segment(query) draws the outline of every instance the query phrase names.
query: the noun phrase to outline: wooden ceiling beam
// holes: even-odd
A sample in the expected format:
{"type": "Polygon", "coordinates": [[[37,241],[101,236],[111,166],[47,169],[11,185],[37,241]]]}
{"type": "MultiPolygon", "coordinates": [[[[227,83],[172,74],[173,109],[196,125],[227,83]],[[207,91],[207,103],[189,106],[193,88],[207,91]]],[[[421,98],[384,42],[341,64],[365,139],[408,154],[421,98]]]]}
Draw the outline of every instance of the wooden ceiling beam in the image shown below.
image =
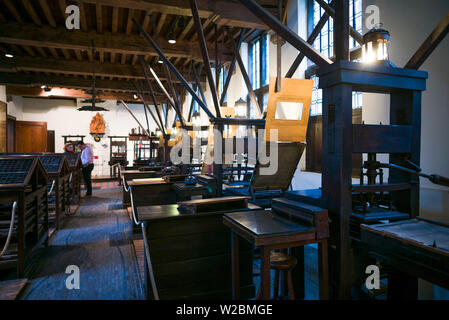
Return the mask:
{"type": "MultiPolygon", "coordinates": [[[[269,28],[256,17],[252,15],[250,11],[236,1],[222,0],[198,0],[199,14],[201,18],[206,19],[214,15],[218,15],[217,24],[230,26],[263,29],[269,28]]],[[[189,1],[181,0],[83,0],[84,3],[101,4],[121,8],[133,8],[137,10],[148,10],[154,13],[160,13],[174,15],[192,16],[189,4],[189,1]]],[[[277,15],[277,8],[267,8],[273,14],[277,15]]]]}
{"type": "MultiPolygon", "coordinates": [[[[74,60],[49,59],[36,57],[28,57],[16,56],[13,62],[6,58],[0,58],[0,70],[6,72],[19,72],[23,71],[44,72],[49,72],[57,74],[67,74],[92,76],[93,66],[91,62],[78,61],[74,60]]],[[[95,62],[95,72],[97,76],[110,77],[119,77],[125,79],[144,79],[144,74],[140,67],[127,65],[95,62]]],[[[153,68],[159,74],[163,74],[163,65],[158,65],[153,68]]],[[[180,71],[185,74],[188,81],[193,81],[194,79],[187,76],[191,69],[184,69],[180,71]]],[[[167,80],[163,76],[161,80],[167,80]]]]}
{"type": "Polygon", "coordinates": [[[40,18],[35,9],[30,1],[31,0],[22,0],[22,3],[25,9],[32,19],[35,24],[39,26],[43,25],[42,24],[42,22],[40,18]]]}
{"type": "MultiPolygon", "coordinates": [[[[37,28],[33,25],[22,25],[15,23],[0,23],[0,42],[10,44],[76,50],[90,50],[92,41],[94,41],[96,50],[101,51],[110,52],[116,54],[141,55],[149,55],[156,56],[157,54],[146,44],[144,39],[138,35],[113,34],[109,33],[101,34],[94,32],[85,32],[77,30],[73,30],[69,32],[64,28],[41,27],[37,28]]],[[[167,57],[179,57],[193,59],[197,61],[202,61],[202,53],[196,44],[189,41],[183,40],[171,45],[162,40],[161,48],[167,57]]],[[[230,61],[232,57],[231,49],[226,47],[223,56],[225,61],[230,61]]],[[[208,43],[208,50],[211,54],[211,57],[215,57],[215,51],[212,43],[208,43]]]]}
{"type": "Polygon", "coordinates": [[[51,10],[48,4],[47,0],[39,0],[40,5],[50,26],[55,27],[56,27],[56,23],[51,10]]]}
{"type": "Polygon", "coordinates": [[[24,21],[14,5],[11,0],[4,0],[4,3],[5,5],[12,14],[14,17],[19,23],[24,24],[24,21]]]}
{"type": "MultiPolygon", "coordinates": [[[[51,88],[56,87],[65,88],[82,89],[84,90],[92,88],[92,79],[78,78],[66,76],[43,75],[23,74],[7,72],[0,72],[0,84],[10,86],[40,87],[43,83],[44,84],[51,88]]],[[[135,92],[135,89],[131,81],[107,80],[96,79],[96,89],[103,91],[112,91],[135,92]]],[[[161,92],[158,91],[154,93],[159,97],[163,95],[161,92]]],[[[144,90],[146,95],[150,91],[144,90]]]]}
{"type": "MultiPolygon", "coordinates": [[[[19,96],[33,98],[71,98],[75,99],[80,98],[80,99],[91,98],[91,95],[85,93],[85,91],[81,89],[61,88],[54,88],[50,91],[46,91],[38,87],[34,87],[16,86],[6,85],[6,91],[7,95],[19,96]]],[[[100,98],[107,100],[123,100],[130,103],[137,103],[141,104],[142,100],[139,98],[134,100],[134,94],[127,92],[103,92],[100,98]]],[[[156,97],[156,101],[158,101],[158,103],[162,103],[163,101],[160,97],[156,97]]],[[[150,96],[148,93],[142,96],[147,100],[150,96]]]]}

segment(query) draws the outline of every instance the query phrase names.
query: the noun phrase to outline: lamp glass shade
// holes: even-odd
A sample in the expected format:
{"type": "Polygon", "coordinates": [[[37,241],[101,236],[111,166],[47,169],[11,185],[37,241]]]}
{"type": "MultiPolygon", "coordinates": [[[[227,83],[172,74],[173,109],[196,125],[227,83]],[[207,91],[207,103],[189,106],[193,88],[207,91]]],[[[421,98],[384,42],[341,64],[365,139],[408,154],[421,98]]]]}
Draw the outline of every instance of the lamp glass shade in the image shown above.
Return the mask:
{"type": "Polygon", "coordinates": [[[388,31],[382,28],[381,23],[374,28],[367,32],[363,37],[364,42],[362,48],[362,62],[369,64],[389,64],[390,54],[390,35],[388,31]]]}
{"type": "Polygon", "coordinates": [[[247,105],[246,101],[241,98],[239,100],[235,102],[235,107],[234,105],[235,111],[235,117],[238,118],[246,118],[247,116],[247,105]]]}

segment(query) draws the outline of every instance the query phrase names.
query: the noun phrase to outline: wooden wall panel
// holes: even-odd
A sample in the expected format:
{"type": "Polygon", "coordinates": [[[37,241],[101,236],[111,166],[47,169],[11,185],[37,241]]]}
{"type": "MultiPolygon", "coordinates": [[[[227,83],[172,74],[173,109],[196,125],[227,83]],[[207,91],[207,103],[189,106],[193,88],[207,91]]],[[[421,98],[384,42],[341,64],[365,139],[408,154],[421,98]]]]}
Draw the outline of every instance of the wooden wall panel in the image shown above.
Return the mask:
{"type": "Polygon", "coordinates": [[[7,134],[6,132],[7,138],[7,151],[5,152],[12,153],[16,152],[16,118],[8,115],[6,124],[7,126],[7,134]]]}
{"type": "Polygon", "coordinates": [[[0,102],[0,152],[6,152],[7,150],[7,104],[3,102],[0,102]]]}
{"type": "Polygon", "coordinates": [[[47,148],[47,122],[17,121],[16,124],[16,152],[22,153],[41,152],[46,152],[47,148]]]}

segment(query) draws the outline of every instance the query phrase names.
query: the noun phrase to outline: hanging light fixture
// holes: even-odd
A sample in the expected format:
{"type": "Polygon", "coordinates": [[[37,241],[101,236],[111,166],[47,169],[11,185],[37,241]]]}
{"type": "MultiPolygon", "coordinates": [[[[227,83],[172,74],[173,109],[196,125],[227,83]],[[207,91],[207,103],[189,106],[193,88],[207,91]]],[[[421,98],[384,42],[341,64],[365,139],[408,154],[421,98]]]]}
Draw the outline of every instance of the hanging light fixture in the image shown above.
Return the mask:
{"type": "Polygon", "coordinates": [[[369,31],[363,36],[362,57],[362,62],[369,64],[380,64],[391,65],[389,60],[390,52],[390,33],[386,29],[382,28],[382,24],[380,23],[373,28],[369,31]]]}
{"type": "MultiPolygon", "coordinates": [[[[96,103],[103,103],[106,101],[99,98],[96,98],[99,96],[100,92],[96,90],[96,84],[95,65],[95,61],[93,58],[93,62],[92,73],[93,79],[92,88],[88,90],[84,91],[88,94],[92,96],[91,98],[82,100],[81,103],[87,103],[90,105],[83,106],[79,108],[78,107],[78,111],[90,111],[94,112],[103,111],[109,111],[109,110],[102,107],[98,107],[97,108],[96,103]]],[[[95,50],[94,43],[92,40],[92,55],[94,58],[95,54],[95,50]]]]}
{"type": "Polygon", "coordinates": [[[235,102],[235,107],[234,105],[235,111],[235,117],[238,118],[242,119],[247,117],[247,102],[241,98],[239,100],[235,102]]]}
{"type": "Polygon", "coordinates": [[[200,126],[201,124],[201,119],[200,112],[196,111],[192,114],[192,122],[194,126],[200,126]]]}
{"type": "Polygon", "coordinates": [[[169,33],[168,36],[168,42],[171,44],[175,44],[176,42],[176,38],[174,32],[174,28],[172,28],[169,33]]]}

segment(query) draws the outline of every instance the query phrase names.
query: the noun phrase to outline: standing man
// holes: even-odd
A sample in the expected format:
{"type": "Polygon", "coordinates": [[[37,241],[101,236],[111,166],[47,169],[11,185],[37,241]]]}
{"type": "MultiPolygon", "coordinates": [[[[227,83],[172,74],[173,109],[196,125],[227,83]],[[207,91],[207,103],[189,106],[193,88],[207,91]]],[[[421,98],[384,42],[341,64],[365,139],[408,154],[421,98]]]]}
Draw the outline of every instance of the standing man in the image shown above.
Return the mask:
{"type": "Polygon", "coordinates": [[[82,150],[81,159],[82,167],[82,171],[86,188],[86,196],[91,196],[92,194],[92,185],[91,174],[94,168],[93,158],[93,153],[92,148],[80,141],[78,143],[77,141],[77,146],[82,150]]]}

